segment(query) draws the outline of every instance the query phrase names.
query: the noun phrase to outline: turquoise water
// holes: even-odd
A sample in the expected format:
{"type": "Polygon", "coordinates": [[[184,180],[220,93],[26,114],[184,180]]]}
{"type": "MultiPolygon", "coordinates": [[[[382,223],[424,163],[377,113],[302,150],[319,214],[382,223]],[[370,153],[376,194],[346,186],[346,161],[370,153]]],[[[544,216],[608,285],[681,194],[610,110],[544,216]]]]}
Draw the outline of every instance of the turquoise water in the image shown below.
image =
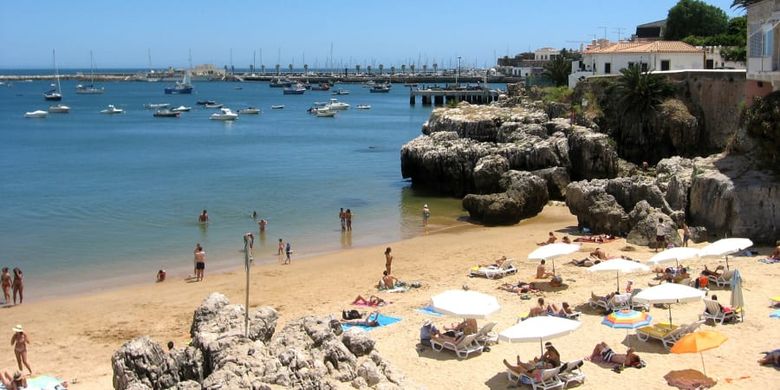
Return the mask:
{"type": "Polygon", "coordinates": [[[72,107],[70,114],[51,114],[45,119],[23,119],[23,113],[50,106],[42,97],[48,82],[18,83],[0,90],[0,266],[19,266],[25,271],[28,296],[78,289],[83,280],[105,280],[109,286],[141,275],[151,280],[159,267],[183,271],[191,269],[193,246],[199,241],[207,251],[209,267],[242,265],[242,233],[258,229],[250,214],[254,210],[269,222],[267,233],[256,241],[255,257],[260,261],[275,261],[276,240],[290,240],[297,256],[349,247],[391,241],[419,234],[421,204],[431,203],[435,223],[451,223],[461,212],[458,200],[430,198],[413,193],[400,175],[400,145],[417,136],[431,108],[408,105],[408,90],[397,84],[389,94],[373,94],[359,85],[339,85],[353,93],[338,97],[353,107],[334,118],[315,118],[304,111],[315,101],[328,101],[330,92],[309,91],[299,96],[282,95],[281,89],[269,88],[267,83],[195,83],[196,95],[163,95],[164,83],[102,83],[106,90],[104,95],[76,95],[74,82],[63,82],[63,103],[72,107]],[[207,119],[212,112],[194,103],[203,99],[215,100],[235,109],[251,105],[264,109],[261,116],[243,116],[233,124],[207,119]],[[155,118],[143,107],[145,103],[164,103],[192,106],[192,111],[177,119],[155,118]],[[354,214],[354,232],[349,236],[340,233],[338,208],[351,208],[354,214]],[[99,113],[109,103],[126,110],[125,114],[113,116],[99,113]],[[197,224],[199,210],[208,209],[211,222],[206,229],[197,224]],[[355,110],[356,104],[371,104],[372,110],[355,110]],[[285,110],[270,110],[273,104],[286,104],[285,110]]]}

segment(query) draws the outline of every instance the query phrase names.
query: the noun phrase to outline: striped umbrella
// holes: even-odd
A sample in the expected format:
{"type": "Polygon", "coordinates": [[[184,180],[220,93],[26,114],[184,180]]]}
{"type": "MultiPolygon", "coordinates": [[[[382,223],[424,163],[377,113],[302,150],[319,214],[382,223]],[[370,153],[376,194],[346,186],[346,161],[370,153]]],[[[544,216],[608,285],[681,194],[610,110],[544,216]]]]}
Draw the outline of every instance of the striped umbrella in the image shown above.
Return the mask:
{"type": "Polygon", "coordinates": [[[636,310],[622,309],[624,310],[615,311],[604,317],[601,323],[612,328],[622,329],[626,329],[626,334],[628,337],[628,331],[631,329],[635,329],[650,325],[652,321],[652,316],[645,312],[635,311],[636,310]]]}

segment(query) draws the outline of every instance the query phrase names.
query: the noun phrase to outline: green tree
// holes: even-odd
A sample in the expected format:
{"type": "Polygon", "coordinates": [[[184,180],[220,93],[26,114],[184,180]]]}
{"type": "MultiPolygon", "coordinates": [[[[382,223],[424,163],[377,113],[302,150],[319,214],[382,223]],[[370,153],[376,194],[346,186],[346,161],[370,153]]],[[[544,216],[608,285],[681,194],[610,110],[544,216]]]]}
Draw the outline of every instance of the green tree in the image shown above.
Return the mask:
{"type": "Polygon", "coordinates": [[[757,144],[761,156],[766,166],[771,168],[777,172],[780,172],[780,91],[776,91],[762,98],[755,99],[751,106],[744,111],[742,120],[749,135],[758,140],[757,144]]]}
{"type": "Polygon", "coordinates": [[[639,67],[635,65],[621,70],[621,75],[618,79],[614,87],[614,91],[618,97],[616,107],[622,116],[644,122],[651,112],[668,97],[673,94],[673,89],[664,76],[641,71],[639,67]]]}
{"type": "Polygon", "coordinates": [[[669,10],[667,18],[664,36],[665,40],[680,40],[691,35],[696,36],[712,36],[725,33],[728,27],[728,18],[725,12],[719,8],[705,3],[699,0],[680,0],[676,5],[669,10]]]}
{"type": "Polygon", "coordinates": [[[568,77],[571,72],[571,64],[570,60],[562,56],[558,56],[544,64],[544,70],[543,75],[548,78],[557,86],[564,86],[568,84],[568,77]]]}
{"type": "Polygon", "coordinates": [[[734,8],[746,8],[751,5],[759,2],[763,0],[734,0],[731,7],[734,8]]]}

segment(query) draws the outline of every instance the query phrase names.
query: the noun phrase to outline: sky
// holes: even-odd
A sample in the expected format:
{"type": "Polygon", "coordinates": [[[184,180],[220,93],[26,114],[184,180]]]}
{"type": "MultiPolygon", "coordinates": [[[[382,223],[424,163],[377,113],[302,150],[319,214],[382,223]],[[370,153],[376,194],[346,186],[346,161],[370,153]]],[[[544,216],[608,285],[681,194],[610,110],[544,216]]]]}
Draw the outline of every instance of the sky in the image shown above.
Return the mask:
{"type": "MultiPolygon", "coordinates": [[[[437,61],[440,68],[454,66],[459,55],[463,66],[491,66],[497,56],[510,55],[543,47],[578,48],[581,42],[606,36],[612,40],[630,35],[638,24],[664,19],[676,0],[426,0],[362,1],[345,0],[311,1],[293,0],[268,1],[226,0],[153,1],[81,0],[66,1],[14,0],[3,3],[0,13],[0,68],[52,68],[52,49],[56,49],[58,68],[89,68],[91,50],[96,68],[148,68],[150,52],[153,68],[186,67],[190,50],[193,64],[211,63],[221,67],[232,64],[243,69],[253,63],[271,68],[279,62],[283,68],[292,63],[297,69],[305,62],[312,68],[325,66],[332,50],[334,63],[352,67],[357,64],[389,67],[405,63],[432,64],[437,61]]],[[[730,9],[732,0],[705,0],[710,4],[720,7],[730,16],[742,15],[743,11],[730,9]]]]}

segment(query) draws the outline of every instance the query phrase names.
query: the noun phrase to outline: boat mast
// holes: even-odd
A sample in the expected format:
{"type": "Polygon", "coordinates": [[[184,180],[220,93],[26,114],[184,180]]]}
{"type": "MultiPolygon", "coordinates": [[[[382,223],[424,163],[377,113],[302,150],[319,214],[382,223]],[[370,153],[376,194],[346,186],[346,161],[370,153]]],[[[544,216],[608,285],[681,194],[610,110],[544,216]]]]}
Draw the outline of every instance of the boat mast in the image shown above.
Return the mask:
{"type": "Polygon", "coordinates": [[[90,85],[94,87],[94,68],[93,57],[93,53],[91,49],[90,51],[90,57],[91,75],[91,81],[90,85]]]}
{"type": "Polygon", "coordinates": [[[148,47],[147,51],[148,55],[148,59],[149,73],[151,73],[152,72],[152,68],[151,53],[150,49],[148,47]]]}
{"type": "Polygon", "coordinates": [[[60,82],[57,65],[56,62],[56,56],[55,49],[53,49],[52,51],[54,70],[55,68],[55,76],[57,83],[57,92],[61,94],[61,89],[60,82]]]}

